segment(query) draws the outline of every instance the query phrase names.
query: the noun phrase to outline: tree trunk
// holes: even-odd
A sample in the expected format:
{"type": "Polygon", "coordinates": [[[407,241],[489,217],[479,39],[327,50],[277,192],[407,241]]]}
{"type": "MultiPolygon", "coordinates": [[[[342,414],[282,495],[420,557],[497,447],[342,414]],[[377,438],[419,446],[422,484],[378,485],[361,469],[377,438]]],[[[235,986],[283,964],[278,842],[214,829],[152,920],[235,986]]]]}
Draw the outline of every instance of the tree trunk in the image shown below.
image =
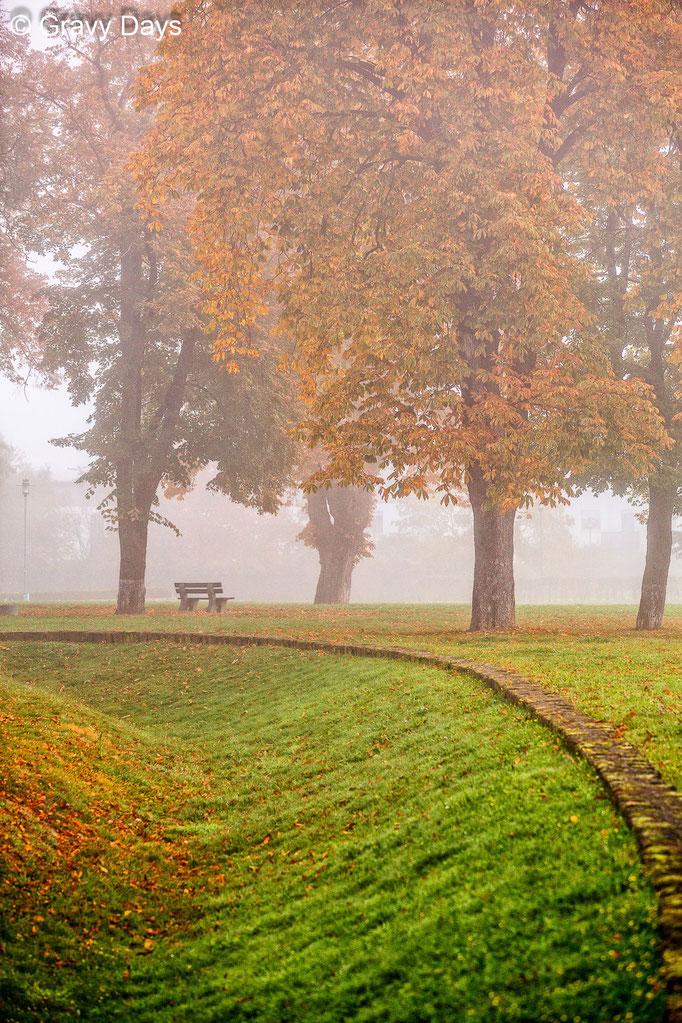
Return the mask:
{"type": "Polygon", "coordinates": [[[121,517],[118,526],[120,553],[120,568],[117,607],[116,614],[145,614],[145,581],[148,523],[148,518],[146,517],[131,521],[121,517]]]}
{"type": "Polygon", "coordinates": [[[366,532],[371,522],[375,499],[374,494],[358,487],[333,486],[308,495],[307,502],[309,524],[301,535],[304,541],[318,551],[320,572],[314,600],[314,604],[345,604],[349,602],[353,569],[356,563],[373,548],[366,532]]]}
{"type": "Polygon", "coordinates": [[[176,364],[167,387],[156,393],[157,403],[154,429],[142,425],[143,373],[148,341],[149,314],[144,312],[143,298],[153,298],[158,272],[154,250],[135,236],[127,239],[121,249],[120,270],[121,289],[119,335],[121,348],[120,369],[120,423],[116,461],[116,493],[120,560],[117,614],[143,614],[145,610],[145,580],[148,526],[152,503],[173,448],[189,372],[193,364],[197,333],[191,329],[183,333],[176,364]],[[145,258],[148,271],[146,278],[144,274],[145,258]]]}
{"type": "Polygon", "coordinates": [[[355,555],[354,551],[332,543],[328,546],[323,546],[319,548],[320,572],[314,599],[314,604],[348,604],[350,599],[352,575],[355,562],[355,555]]]}
{"type": "Polygon", "coordinates": [[[672,520],[676,494],[672,489],[650,485],[650,491],[647,530],[647,545],[645,566],[642,583],[641,595],[636,624],[637,630],[656,630],[662,627],[666,597],[667,582],[672,550],[672,520]]]}
{"type": "Polygon", "coordinates": [[[125,238],[121,246],[120,263],[120,307],[119,336],[121,349],[120,366],[120,420],[116,466],[116,496],[120,557],[117,614],[140,614],[145,612],[145,582],[147,529],[147,516],[142,515],[135,498],[138,463],[143,462],[145,453],[141,435],[142,373],[145,351],[145,322],[142,310],[142,300],[145,281],[142,239],[135,234],[125,238]]]}
{"type": "Polygon", "coordinates": [[[475,560],[470,631],[513,628],[515,624],[515,600],[513,562],[515,509],[501,511],[487,502],[487,483],[477,467],[470,471],[468,488],[474,519],[474,542],[475,560]]]}

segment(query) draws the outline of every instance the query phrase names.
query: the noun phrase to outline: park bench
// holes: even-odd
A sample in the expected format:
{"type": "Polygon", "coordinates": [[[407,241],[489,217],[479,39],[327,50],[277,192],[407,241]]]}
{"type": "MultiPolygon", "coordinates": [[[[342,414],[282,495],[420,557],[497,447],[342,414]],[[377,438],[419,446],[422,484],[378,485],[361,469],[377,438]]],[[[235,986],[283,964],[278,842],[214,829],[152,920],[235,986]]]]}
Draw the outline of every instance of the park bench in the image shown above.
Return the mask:
{"type": "Polygon", "coordinates": [[[192,611],[196,610],[199,600],[204,598],[208,599],[208,611],[222,612],[226,601],[236,598],[223,596],[223,588],[221,582],[200,582],[198,583],[175,583],[175,589],[180,599],[179,611],[192,611]]]}

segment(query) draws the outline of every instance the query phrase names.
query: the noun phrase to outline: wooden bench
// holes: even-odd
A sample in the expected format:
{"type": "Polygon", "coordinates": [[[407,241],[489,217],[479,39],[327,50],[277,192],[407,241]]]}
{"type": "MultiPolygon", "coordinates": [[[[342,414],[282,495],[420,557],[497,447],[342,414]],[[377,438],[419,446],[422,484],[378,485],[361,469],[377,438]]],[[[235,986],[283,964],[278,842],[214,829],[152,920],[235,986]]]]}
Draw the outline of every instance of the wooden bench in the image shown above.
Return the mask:
{"type": "Polygon", "coordinates": [[[227,601],[236,598],[222,596],[223,590],[221,582],[202,582],[198,583],[175,583],[175,589],[180,599],[179,611],[196,611],[199,599],[208,598],[208,611],[219,613],[223,611],[224,606],[227,601]]]}

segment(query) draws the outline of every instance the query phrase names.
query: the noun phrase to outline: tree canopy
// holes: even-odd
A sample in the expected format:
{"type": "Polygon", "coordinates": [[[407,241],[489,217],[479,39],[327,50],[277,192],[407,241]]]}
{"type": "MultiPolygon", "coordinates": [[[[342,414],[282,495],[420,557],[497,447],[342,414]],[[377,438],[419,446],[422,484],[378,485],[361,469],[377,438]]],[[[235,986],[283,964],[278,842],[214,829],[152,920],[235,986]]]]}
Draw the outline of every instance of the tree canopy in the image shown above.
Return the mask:
{"type": "Polygon", "coordinates": [[[463,483],[462,467],[477,462],[499,496],[519,500],[533,493],[556,498],[565,489],[566,466],[579,463],[588,450],[610,442],[630,458],[647,447],[637,416],[638,391],[612,380],[589,341],[590,315],[580,297],[583,270],[565,240],[580,229],[582,211],[557,172],[557,162],[585,137],[584,127],[605,102],[604,91],[618,77],[610,62],[619,55],[624,24],[615,4],[598,16],[581,4],[449,4],[434,11],[432,5],[371,3],[286,5],[218,4],[184,7],[185,27],[146,77],[145,96],[159,105],[145,165],[149,212],[171,191],[187,189],[198,198],[191,225],[223,351],[242,341],[242,324],[257,316],[263,295],[278,287],[305,380],[308,437],[330,451],[329,478],[363,479],[365,463],[378,462],[390,471],[390,493],[422,488],[427,472],[438,471],[445,489],[463,483]],[[597,69],[605,80],[586,87],[586,59],[600,61],[596,40],[612,47],[597,69]],[[262,260],[275,249],[279,259],[268,274],[262,260]]]}
{"type": "Polygon", "coordinates": [[[15,84],[27,58],[27,49],[24,43],[10,32],[0,11],[0,372],[14,379],[36,364],[37,352],[35,333],[44,304],[38,293],[44,281],[29,265],[30,248],[26,235],[26,213],[34,182],[34,173],[39,162],[36,143],[39,132],[30,110],[25,108],[15,84]]]}

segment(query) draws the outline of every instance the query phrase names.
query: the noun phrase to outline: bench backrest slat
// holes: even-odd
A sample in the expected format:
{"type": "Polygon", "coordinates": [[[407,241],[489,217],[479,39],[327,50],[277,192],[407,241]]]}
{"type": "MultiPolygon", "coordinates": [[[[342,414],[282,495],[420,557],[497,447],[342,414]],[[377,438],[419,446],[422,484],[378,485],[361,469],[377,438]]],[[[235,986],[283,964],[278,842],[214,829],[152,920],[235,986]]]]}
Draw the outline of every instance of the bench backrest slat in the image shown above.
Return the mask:
{"type": "Polygon", "coordinates": [[[219,582],[205,583],[174,583],[176,593],[202,593],[208,595],[209,591],[216,593],[222,593],[222,584],[219,582]]]}

